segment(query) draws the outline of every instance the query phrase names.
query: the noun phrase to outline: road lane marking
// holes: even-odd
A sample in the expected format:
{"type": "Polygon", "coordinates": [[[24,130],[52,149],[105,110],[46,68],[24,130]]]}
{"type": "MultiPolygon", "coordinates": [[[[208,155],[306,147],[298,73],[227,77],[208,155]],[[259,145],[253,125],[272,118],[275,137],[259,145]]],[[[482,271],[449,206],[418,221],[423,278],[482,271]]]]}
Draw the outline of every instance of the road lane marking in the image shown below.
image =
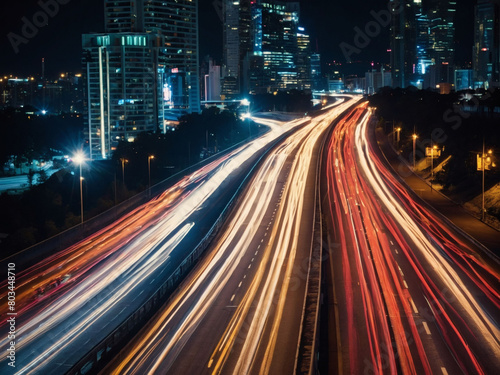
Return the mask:
{"type": "Polygon", "coordinates": [[[402,276],[404,277],[404,274],[400,266],[398,264],[398,268],[401,275],[402,276]]]}
{"type": "Polygon", "coordinates": [[[234,300],[235,296],[234,294],[233,294],[230,301],[232,302],[234,300]]]}
{"type": "Polygon", "coordinates": [[[406,280],[403,280],[404,285],[407,290],[408,288],[408,286],[406,280]]]}
{"type": "Polygon", "coordinates": [[[252,258],[251,262],[253,262],[255,258],[252,258]]]}
{"type": "Polygon", "coordinates": [[[255,255],[258,255],[258,251],[257,252],[256,250],[255,255]]]}
{"type": "Polygon", "coordinates": [[[431,334],[430,330],[426,322],[422,322],[423,325],[425,330],[428,335],[432,335],[431,334]]]}
{"type": "Polygon", "coordinates": [[[242,284],[242,281],[241,281],[238,286],[238,288],[240,288],[242,284]]]}
{"type": "Polygon", "coordinates": [[[415,314],[418,314],[418,310],[412,299],[410,299],[410,300],[412,307],[413,310],[415,314]]]}
{"type": "Polygon", "coordinates": [[[441,367],[441,372],[442,370],[443,375],[448,375],[448,373],[445,367],[441,367]]]}
{"type": "Polygon", "coordinates": [[[248,269],[250,269],[252,264],[249,264],[248,269]]]}

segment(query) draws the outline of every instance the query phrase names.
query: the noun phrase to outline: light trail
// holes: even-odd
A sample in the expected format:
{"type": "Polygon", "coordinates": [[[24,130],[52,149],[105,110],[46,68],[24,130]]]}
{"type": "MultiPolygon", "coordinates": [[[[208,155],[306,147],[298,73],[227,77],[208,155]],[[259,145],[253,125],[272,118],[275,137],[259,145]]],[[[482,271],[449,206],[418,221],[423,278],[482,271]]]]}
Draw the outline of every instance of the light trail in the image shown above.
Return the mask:
{"type": "MultiPolygon", "coordinates": [[[[278,121],[266,120],[266,125],[270,127],[270,131],[253,141],[240,147],[188,176],[158,197],[128,214],[116,222],[84,240],[26,270],[22,270],[17,276],[17,291],[16,310],[24,322],[17,327],[16,351],[18,363],[22,364],[17,374],[61,372],[54,363],[62,364],[72,355],[75,361],[89,350],[133,312],[161,285],[161,276],[164,271],[172,272],[185,255],[179,253],[187,251],[180,245],[204,234],[192,234],[198,229],[198,221],[213,211],[212,202],[232,179],[243,174],[239,171],[260,152],[286,132],[305,123],[307,117],[284,124],[278,121]]],[[[5,301],[7,287],[2,287],[0,301],[5,301]]],[[[5,319],[0,322],[1,331],[8,329],[5,319]]],[[[7,333],[0,340],[1,345],[7,345],[7,333]]],[[[2,303],[3,314],[7,305],[2,303]]],[[[5,359],[6,354],[2,353],[0,359],[5,359]]]]}
{"type": "MultiPolygon", "coordinates": [[[[269,373],[277,347],[279,332],[285,313],[285,299],[290,290],[290,278],[294,267],[299,244],[305,191],[316,144],[335,118],[353,103],[343,104],[312,120],[310,125],[298,130],[284,141],[265,159],[253,178],[240,203],[207,257],[200,264],[168,305],[121,355],[122,359],[105,371],[115,374],[147,374],[179,372],[179,363],[191,353],[197,352],[196,363],[201,363],[203,370],[197,367],[196,372],[245,374],[250,373],[269,373]],[[213,320],[226,313],[225,298],[234,305],[234,310],[216,327],[211,327],[213,320]],[[199,332],[203,329],[214,330],[213,337],[206,337],[199,332]],[[279,195],[278,204],[275,199],[278,191],[279,195]],[[198,351],[196,345],[203,345],[198,351]]],[[[293,363],[298,342],[292,343],[294,350],[289,362],[293,363]]],[[[298,325],[294,330],[299,331],[298,325]]]]}
{"type": "Polygon", "coordinates": [[[377,145],[367,136],[374,130],[370,127],[371,111],[365,112],[365,106],[360,106],[345,122],[336,127],[330,141],[326,166],[328,185],[328,208],[336,229],[336,236],[341,242],[341,268],[344,289],[337,291],[341,299],[341,316],[347,318],[347,329],[342,328],[342,341],[348,345],[344,356],[348,362],[348,372],[357,373],[368,368],[376,373],[385,372],[396,374],[399,367],[404,374],[430,373],[445,368],[445,357],[453,356],[447,362],[464,372],[487,373],[500,364],[499,299],[499,274],[483,259],[479,258],[473,248],[457,236],[456,232],[422,204],[414,199],[391,173],[374,150],[377,145]],[[435,323],[440,334],[431,337],[435,340],[444,341],[444,346],[438,342],[433,348],[423,344],[424,336],[431,336],[428,323],[423,318],[435,323]],[[428,306],[416,307],[414,302],[416,298],[427,301],[428,306]],[[444,358],[436,359],[435,347],[448,348],[438,354],[444,358]],[[363,363],[362,356],[367,346],[370,354],[363,363]],[[400,252],[392,251],[391,246],[395,242],[400,252]]]}

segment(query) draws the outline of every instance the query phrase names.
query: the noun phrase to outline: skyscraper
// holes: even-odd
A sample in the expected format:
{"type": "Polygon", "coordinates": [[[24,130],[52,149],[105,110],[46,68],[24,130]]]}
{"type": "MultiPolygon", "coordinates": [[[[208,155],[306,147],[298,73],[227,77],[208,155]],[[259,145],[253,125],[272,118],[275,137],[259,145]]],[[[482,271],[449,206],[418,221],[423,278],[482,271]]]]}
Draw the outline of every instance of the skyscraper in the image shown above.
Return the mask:
{"type": "Polygon", "coordinates": [[[456,1],[446,0],[428,0],[427,5],[428,18],[430,23],[430,42],[431,40],[430,56],[436,65],[443,64],[454,65],[455,47],[454,48],[455,29],[455,25],[456,1]]]}
{"type": "Polygon", "coordinates": [[[117,140],[132,141],[140,131],[154,131],[163,129],[167,118],[179,118],[182,114],[200,111],[200,100],[198,72],[198,49],[197,0],[138,0],[134,2],[105,0],[104,4],[105,18],[105,33],[83,35],[84,57],[87,71],[88,95],[87,133],[91,159],[103,159],[108,158],[117,140]]]}
{"type": "Polygon", "coordinates": [[[310,37],[305,33],[305,29],[299,26],[297,36],[297,53],[296,57],[297,77],[297,88],[303,90],[311,90],[312,85],[311,78],[311,56],[310,37]]]}
{"type": "Polygon", "coordinates": [[[226,98],[231,99],[239,95],[240,89],[240,14],[240,2],[231,0],[223,0],[222,15],[223,13],[223,56],[222,79],[222,93],[226,98]]]}
{"type": "Polygon", "coordinates": [[[321,55],[318,53],[314,53],[312,54],[311,55],[310,61],[311,67],[311,78],[312,90],[323,90],[324,88],[321,66],[321,55]]]}
{"type": "Polygon", "coordinates": [[[478,87],[486,88],[500,81],[500,0],[479,0],[475,8],[473,62],[473,69],[475,73],[475,86],[478,87]]]}
{"type": "Polygon", "coordinates": [[[158,85],[157,73],[160,65],[159,57],[161,46],[155,35],[144,33],[113,33],[109,34],[93,34],[83,35],[82,44],[85,54],[85,60],[87,76],[87,91],[86,136],[88,143],[90,160],[108,159],[119,141],[132,141],[140,132],[157,130],[160,123],[159,119],[163,116],[161,86],[158,85]]]}
{"type": "Polygon", "coordinates": [[[391,5],[393,8],[393,15],[391,23],[391,57],[392,81],[394,86],[405,88],[413,82],[417,61],[417,49],[416,45],[417,33],[416,23],[418,8],[420,1],[416,0],[391,0],[391,5]],[[401,8],[401,12],[396,10],[401,8]]]}
{"type": "Polygon", "coordinates": [[[254,12],[253,22],[254,42],[254,53],[263,57],[264,69],[264,73],[266,76],[268,91],[273,91],[284,89],[297,88],[298,84],[297,79],[297,74],[296,59],[298,48],[297,39],[300,10],[300,4],[297,2],[287,2],[272,0],[259,0],[254,4],[257,9],[254,12]]]}
{"type": "Polygon", "coordinates": [[[431,45],[430,52],[430,58],[435,66],[436,80],[439,83],[454,83],[454,77],[455,47],[454,45],[455,35],[455,23],[456,1],[446,0],[429,0],[428,17],[430,24],[430,41],[431,45]]]}

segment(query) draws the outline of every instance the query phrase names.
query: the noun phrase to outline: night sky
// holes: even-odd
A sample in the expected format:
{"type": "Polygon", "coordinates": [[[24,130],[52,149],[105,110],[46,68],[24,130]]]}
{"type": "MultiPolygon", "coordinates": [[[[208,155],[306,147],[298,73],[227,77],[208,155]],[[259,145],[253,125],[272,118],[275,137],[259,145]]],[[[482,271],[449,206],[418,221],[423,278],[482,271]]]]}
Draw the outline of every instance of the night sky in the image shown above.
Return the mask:
{"type": "MultiPolygon", "coordinates": [[[[47,76],[56,75],[62,72],[81,72],[80,60],[81,56],[81,34],[91,32],[104,32],[103,0],[67,0],[67,5],[60,5],[60,9],[54,17],[49,17],[49,24],[39,29],[36,35],[28,39],[28,43],[19,45],[19,53],[15,53],[8,39],[7,35],[11,32],[22,36],[23,16],[33,21],[33,16],[41,10],[37,0],[25,0],[21,1],[3,1],[0,7],[1,11],[0,34],[0,74],[33,75],[41,73],[41,58],[45,56],[47,76]]],[[[387,0],[353,0],[347,1],[325,0],[301,0],[301,23],[310,35],[314,50],[318,46],[323,62],[335,60],[346,62],[339,47],[340,42],[352,44],[355,35],[354,26],[362,28],[372,19],[369,11],[386,9],[387,0]]],[[[220,0],[199,0],[200,28],[200,59],[209,54],[220,62],[222,55],[222,23],[217,10],[220,0]]],[[[457,62],[470,61],[473,38],[473,0],[458,2],[458,23],[456,39],[457,62]]],[[[389,27],[382,29],[379,37],[374,38],[360,54],[352,56],[353,60],[362,60],[368,69],[370,61],[389,63],[389,55],[386,51],[389,46],[389,27]]]]}

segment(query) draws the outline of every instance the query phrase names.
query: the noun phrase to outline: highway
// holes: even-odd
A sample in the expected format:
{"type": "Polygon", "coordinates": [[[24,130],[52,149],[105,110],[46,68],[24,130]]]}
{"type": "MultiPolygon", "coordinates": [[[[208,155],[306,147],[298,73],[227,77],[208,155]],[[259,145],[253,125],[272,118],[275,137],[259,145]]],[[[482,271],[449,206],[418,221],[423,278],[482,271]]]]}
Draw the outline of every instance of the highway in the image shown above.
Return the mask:
{"type": "MultiPolygon", "coordinates": [[[[269,132],[221,157],[185,178],[164,193],[91,236],[61,252],[48,257],[38,264],[27,269],[16,263],[15,257],[7,260],[16,264],[16,374],[60,374],[65,372],[144,303],[163,284],[165,280],[203,239],[260,155],[277,139],[287,132],[303,125],[309,118],[284,123],[270,119],[263,120],[270,128],[269,132]]],[[[1,345],[7,348],[7,286],[5,280],[0,286],[0,298],[3,318],[0,323],[1,345]]],[[[3,351],[0,358],[3,362],[7,352],[3,351]]]]}
{"type": "Polygon", "coordinates": [[[371,111],[364,102],[335,128],[328,143],[323,181],[324,207],[330,232],[328,243],[329,253],[328,270],[332,286],[327,297],[331,309],[328,315],[330,354],[327,359],[329,371],[344,374],[364,373],[417,374],[430,373],[443,375],[464,373],[495,374],[500,367],[500,263],[493,254],[463,233],[425,204],[395,176],[382,155],[375,140],[371,111]]]}
{"type": "Polygon", "coordinates": [[[353,103],[349,100],[312,119],[310,124],[297,131],[276,146],[262,162],[227,223],[204,258],[165,306],[110,365],[101,373],[126,374],[245,374],[249,373],[294,374],[305,295],[308,263],[313,233],[316,170],[315,166],[319,155],[319,142],[332,122],[353,103]]]}

